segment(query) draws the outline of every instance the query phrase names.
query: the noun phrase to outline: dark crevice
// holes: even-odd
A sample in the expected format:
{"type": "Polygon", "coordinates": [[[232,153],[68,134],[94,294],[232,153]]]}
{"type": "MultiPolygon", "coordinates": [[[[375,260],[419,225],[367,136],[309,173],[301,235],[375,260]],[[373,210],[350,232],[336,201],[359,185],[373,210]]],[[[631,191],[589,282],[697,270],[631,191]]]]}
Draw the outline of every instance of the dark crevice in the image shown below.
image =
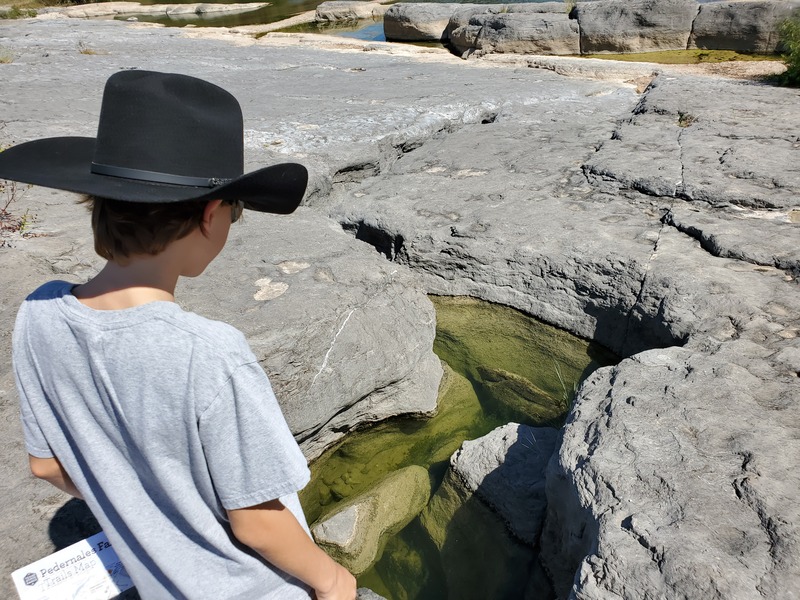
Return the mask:
{"type": "Polygon", "coordinates": [[[343,223],[342,228],[359,240],[369,244],[391,261],[404,262],[407,257],[407,253],[404,244],[404,239],[402,235],[398,234],[393,235],[363,221],[359,221],[354,223],[343,223]]]}
{"type": "Polygon", "coordinates": [[[673,228],[682,233],[698,241],[702,249],[715,257],[732,259],[756,265],[776,268],[782,270],[788,275],[794,278],[800,277],[800,260],[783,260],[774,256],[772,261],[759,260],[735,249],[727,249],[721,246],[712,234],[707,234],[702,230],[694,226],[677,222],[674,214],[670,208],[662,218],[662,223],[673,228]]]}
{"type": "Polygon", "coordinates": [[[365,161],[365,162],[347,166],[339,170],[332,176],[332,184],[353,183],[360,182],[370,177],[377,176],[380,172],[380,165],[374,162],[365,161]]]}

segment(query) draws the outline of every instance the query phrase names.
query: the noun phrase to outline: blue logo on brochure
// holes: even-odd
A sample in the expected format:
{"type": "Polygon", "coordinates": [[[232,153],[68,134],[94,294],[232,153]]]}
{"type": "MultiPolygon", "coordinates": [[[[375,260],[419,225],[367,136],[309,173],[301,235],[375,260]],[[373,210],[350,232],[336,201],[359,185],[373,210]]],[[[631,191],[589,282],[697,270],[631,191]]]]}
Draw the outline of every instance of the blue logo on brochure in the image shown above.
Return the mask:
{"type": "Polygon", "coordinates": [[[35,585],[38,581],[38,576],[34,573],[30,572],[25,575],[23,580],[24,582],[27,586],[31,586],[35,585]]]}

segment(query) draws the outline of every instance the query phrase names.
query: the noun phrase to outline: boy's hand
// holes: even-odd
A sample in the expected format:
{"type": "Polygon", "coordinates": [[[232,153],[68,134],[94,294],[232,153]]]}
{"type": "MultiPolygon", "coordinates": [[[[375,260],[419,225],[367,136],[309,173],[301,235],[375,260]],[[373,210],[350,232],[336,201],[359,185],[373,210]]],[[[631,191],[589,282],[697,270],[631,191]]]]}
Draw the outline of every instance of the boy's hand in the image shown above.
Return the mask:
{"type": "Polygon", "coordinates": [[[352,574],[339,564],[334,562],[335,567],[333,575],[333,580],[330,588],[326,590],[315,589],[316,600],[355,600],[357,587],[356,580],[352,574]]]}

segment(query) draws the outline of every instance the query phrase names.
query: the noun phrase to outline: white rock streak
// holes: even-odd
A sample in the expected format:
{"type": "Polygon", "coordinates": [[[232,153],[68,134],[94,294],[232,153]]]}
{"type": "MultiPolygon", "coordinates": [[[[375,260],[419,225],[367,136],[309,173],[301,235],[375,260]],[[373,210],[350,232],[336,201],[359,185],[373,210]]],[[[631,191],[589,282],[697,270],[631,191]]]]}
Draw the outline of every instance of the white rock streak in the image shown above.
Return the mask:
{"type": "Polygon", "coordinates": [[[318,377],[323,371],[326,368],[330,354],[333,349],[337,339],[345,327],[350,318],[356,309],[354,308],[349,311],[349,312],[334,337],[331,343],[329,348],[324,357],[323,362],[319,370],[313,379],[310,387],[312,388],[318,377]]]}

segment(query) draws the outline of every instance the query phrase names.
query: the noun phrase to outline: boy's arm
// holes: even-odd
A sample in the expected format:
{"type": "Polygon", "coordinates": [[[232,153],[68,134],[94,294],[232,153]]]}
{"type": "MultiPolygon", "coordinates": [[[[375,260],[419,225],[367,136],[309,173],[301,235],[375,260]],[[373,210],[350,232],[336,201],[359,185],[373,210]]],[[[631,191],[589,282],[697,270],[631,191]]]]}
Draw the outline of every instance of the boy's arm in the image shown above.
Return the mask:
{"type": "Polygon", "coordinates": [[[36,477],[47,481],[61,490],[77,498],[82,499],[82,495],[77,489],[69,476],[57,458],[40,458],[29,455],[29,462],[31,471],[36,477]]]}
{"type": "Polygon", "coordinates": [[[290,511],[277,499],[252,507],[227,511],[234,535],[242,543],[252,548],[273,565],[302,581],[314,589],[318,600],[354,600],[356,596],[356,582],[354,577],[343,567],[337,563],[315,544],[290,511]]]}

